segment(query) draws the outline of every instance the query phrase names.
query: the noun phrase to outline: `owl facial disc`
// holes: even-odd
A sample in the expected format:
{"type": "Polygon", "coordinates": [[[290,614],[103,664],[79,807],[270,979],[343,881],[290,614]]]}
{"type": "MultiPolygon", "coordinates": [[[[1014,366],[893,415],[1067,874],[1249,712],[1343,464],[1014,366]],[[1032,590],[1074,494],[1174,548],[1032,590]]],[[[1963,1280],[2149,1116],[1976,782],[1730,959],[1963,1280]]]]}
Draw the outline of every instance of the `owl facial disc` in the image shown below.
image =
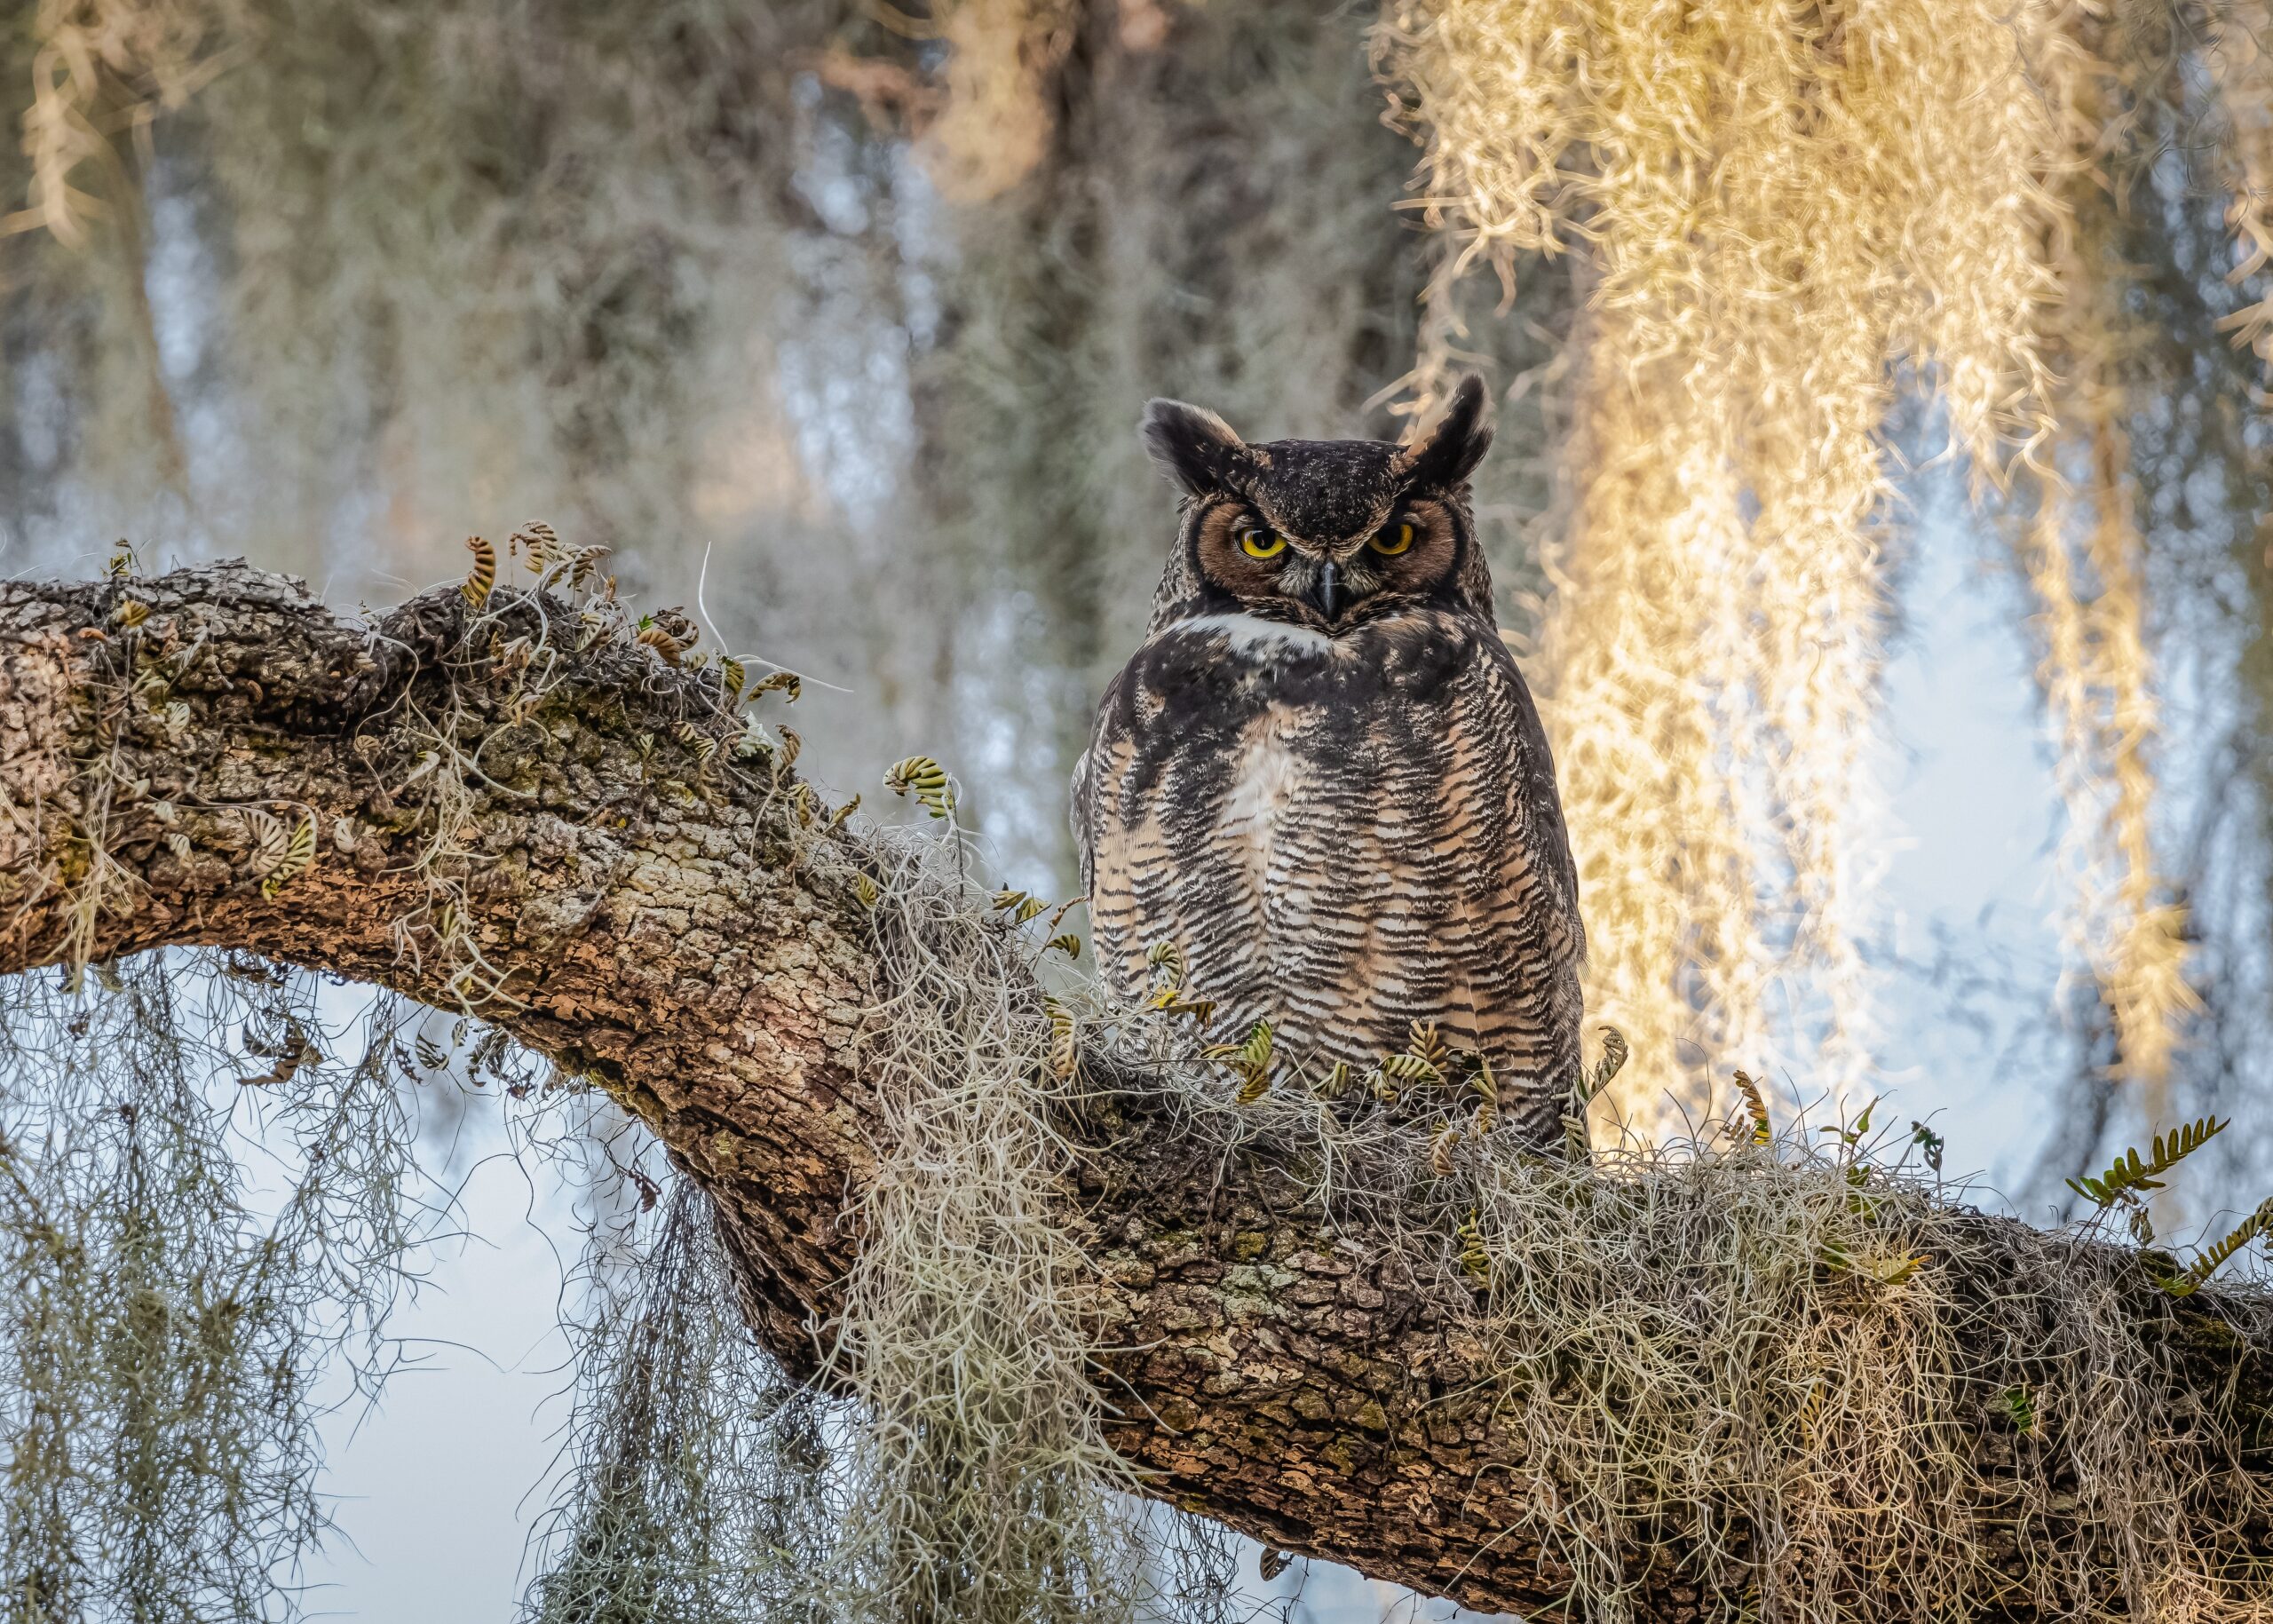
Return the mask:
{"type": "Polygon", "coordinates": [[[1241,614],[1335,633],[1421,606],[1463,606],[1490,614],[1488,574],[1472,541],[1466,483],[1493,438],[1480,380],[1463,382],[1439,421],[1408,445],[1373,440],[1287,440],[1246,443],[1216,414],[1178,402],[1155,400],[1148,408],[1144,432],[1152,456],[1184,493],[1184,525],[1160,599],[1190,615],[1241,614]]]}

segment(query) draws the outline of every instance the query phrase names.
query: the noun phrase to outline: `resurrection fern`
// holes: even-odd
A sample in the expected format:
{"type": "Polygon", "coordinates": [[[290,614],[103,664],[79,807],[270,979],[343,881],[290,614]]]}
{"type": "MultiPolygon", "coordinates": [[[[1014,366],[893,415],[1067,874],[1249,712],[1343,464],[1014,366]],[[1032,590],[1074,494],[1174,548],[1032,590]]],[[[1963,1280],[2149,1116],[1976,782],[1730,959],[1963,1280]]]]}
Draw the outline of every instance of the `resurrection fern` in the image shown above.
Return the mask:
{"type": "Polygon", "coordinates": [[[1566,1149],[1572,1156],[1584,1158],[1591,1144],[1589,1116],[1594,1104],[1622,1070],[1630,1054],[1624,1034],[1614,1026],[1603,1026],[1603,1054],[1594,1066],[1583,1070],[1572,1080],[1570,1102],[1562,1117],[1566,1149]]]}
{"type": "Polygon", "coordinates": [[[1047,1070],[1053,1078],[1065,1079],[1073,1076],[1079,1065],[1078,1029],[1072,1013],[1055,999],[1044,998],[1044,1009],[1049,1029],[1049,1039],[1047,1052],[1047,1070]]]}
{"type": "Polygon", "coordinates": [[[1477,1214],[1471,1210],[1468,1216],[1459,1221],[1454,1229],[1461,1266],[1472,1284],[1488,1287],[1493,1279],[1491,1255],[1485,1247],[1477,1214]]]}
{"type": "MultiPolygon", "coordinates": [[[[2088,1200],[2102,1213],[2119,1208],[2126,1211],[2134,1235],[2142,1242],[2152,1238],[2152,1227],[2141,1195],[2166,1188],[2163,1176],[2229,1127],[2231,1121],[2206,1117],[2154,1136],[2149,1156],[2142,1160],[2136,1147],[2127,1147],[2103,1173],[2068,1178],[2068,1187],[2088,1200]]],[[[2174,1296],[2190,1296],[2233,1256],[2261,1233],[2273,1216],[2273,1200],[2261,1204],[2245,1221],[2211,1246],[2179,1273],[2151,1272],[2157,1285],[2174,1296]]]]}
{"type": "Polygon", "coordinates": [[[2261,1234],[2273,1218],[2273,1202],[2261,1204],[2249,1217],[2197,1256],[2177,1277],[2156,1276],[2158,1286],[2177,1298],[2190,1296],[2198,1290],[2230,1257],[2261,1234]]]}
{"type": "Polygon", "coordinates": [[[477,610],[485,606],[495,582],[498,560],[494,546],[481,536],[470,537],[465,546],[474,556],[474,563],[461,589],[466,601],[477,610]]]}
{"type": "Polygon", "coordinates": [[[1204,1052],[1207,1058],[1225,1064],[1243,1079],[1243,1085],[1237,1097],[1239,1104],[1252,1104],[1268,1087],[1273,1056],[1273,1031],[1270,1021],[1258,1019],[1240,1043],[1209,1046],[1204,1052]]]}
{"type": "Polygon", "coordinates": [[[315,820],[313,813],[305,813],[293,828],[284,844],[282,852],[262,879],[261,892],[265,898],[273,899],[282,889],[311,866],[315,859],[315,820]]]}
{"type": "Polygon", "coordinates": [[[996,908],[1009,912],[1016,924],[1024,925],[1048,910],[1051,905],[1046,900],[1019,891],[1006,889],[994,893],[994,904],[996,908]]]}
{"type": "Polygon", "coordinates": [[[1755,1145],[1767,1146],[1772,1143],[1773,1136],[1772,1125],[1765,1101],[1756,1081],[1746,1073],[1740,1069],[1734,1072],[1734,1081],[1750,1114],[1751,1139],[1755,1145]]]}
{"type": "Polygon", "coordinates": [[[906,757],[890,766],[883,780],[885,785],[902,796],[912,794],[934,819],[946,820],[954,811],[954,798],[951,780],[940,764],[929,757],[906,757]]]}
{"type": "Polygon", "coordinates": [[[1497,1123],[1499,1109],[1498,1082],[1487,1058],[1478,1055],[1476,1069],[1470,1079],[1470,1087],[1478,1097],[1472,1121],[1473,1131],[1479,1135],[1490,1132],[1497,1123]]]}
{"type": "Polygon", "coordinates": [[[1213,1018],[1216,1002],[1213,1000],[1189,996],[1179,988],[1167,987],[1157,992],[1148,1002],[1148,1007],[1158,1011],[1184,1017],[1197,1025],[1204,1026],[1213,1018]]]}
{"type": "Polygon", "coordinates": [[[1629,1047],[1622,1033],[1613,1026],[1604,1026],[1603,1031],[1603,1055],[1586,1081],[1586,1095],[1588,1101],[1597,1096],[1620,1073],[1629,1057],[1629,1047]]]}
{"type": "Polygon", "coordinates": [[[1437,1085],[1445,1080],[1437,1064],[1421,1054],[1408,1051],[1383,1057],[1378,1063],[1377,1069],[1382,1075],[1394,1082],[1408,1087],[1437,1085]]]}
{"type": "Polygon", "coordinates": [[[1145,962],[1170,989],[1181,989],[1188,972],[1184,956],[1180,947],[1171,940],[1152,943],[1146,950],[1145,962]]]}
{"type": "Polygon", "coordinates": [[[2229,1121],[2206,1117],[2154,1137],[2148,1159],[2142,1161],[2136,1147],[2128,1147],[2102,1175],[2068,1178],[2067,1186],[2103,1209],[2121,1202],[2134,1202],[2140,1193],[2165,1188],[2161,1176],[2230,1125],[2229,1121]]]}

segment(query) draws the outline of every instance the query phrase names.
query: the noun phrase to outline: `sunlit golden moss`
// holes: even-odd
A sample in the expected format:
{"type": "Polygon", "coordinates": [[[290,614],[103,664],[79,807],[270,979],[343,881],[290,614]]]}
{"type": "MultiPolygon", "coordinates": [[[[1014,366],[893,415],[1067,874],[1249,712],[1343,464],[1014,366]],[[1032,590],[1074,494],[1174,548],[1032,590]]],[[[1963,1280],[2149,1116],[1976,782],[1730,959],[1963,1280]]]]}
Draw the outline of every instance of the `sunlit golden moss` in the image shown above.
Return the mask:
{"type": "MultiPolygon", "coordinates": [[[[1696,1090],[1701,1053],[1754,1052],[1773,1040],[1768,1001],[1786,970],[1808,967],[1783,1036],[1814,1042],[1814,1078],[1834,1088],[1857,1079],[1870,1053],[1868,979],[1859,953],[1881,828],[1868,767],[1885,612],[1881,539],[1892,495],[1884,428],[1908,377],[1936,392],[1953,445],[1994,481],[2012,461],[2048,456],[2061,387],[2046,358],[2045,325],[2063,298],[2057,257],[2070,226],[2059,186],[2089,161],[2100,131],[2087,8],[2063,4],[1729,4],[1700,9],[1643,0],[1406,0],[1382,30],[1384,59],[1425,151],[1419,191],[1453,269],[1487,264],[1509,277],[1525,255],[1582,254],[1590,289],[1581,418],[1566,456],[1575,494],[1544,642],[1547,715],[1559,747],[1596,952],[1590,1004],[1636,1040],[1620,1104],[1644,1117],[1696,1090]]],[[[2142,851],[2146,780],[2134,772],[2125,804],[2142,851]]],[[[1414,384],[1425,395],[1442,369],[1426,352],[1414,384]]]]}
{"type": "Polygon", "coordinates": [[[1067,0],[951,0],[937,7],[934,28],[946,48],[943,105],[919,147],[944,194],[957,201],[981,201],[997,196],[1027,176],[1042,159],[1050,140],[1053,115],[1047,98],[1049,74],[1072,44],[1078,8],[1067,0]]]}
{"type": "MultiPolygon", "coordinates": [[[[2215,151],[2229,197],[2225,216],[2236,240],[2235,260],[2227,280],[2239,283],[2273,265],[2273,6],[2261,0],[2223,0],[2206,8],[2199,53],[2213,88],[2217,112],[2215,151]]],[[[2273,295],[2268,295],[2228,315],[2220,323],[2237,345],[2246,345],[2263,362],[2273,366],[2273,295]]]]}
{"type": "Polygon", "coordinates": [[[133,187],[125,176],[123,152],[160,111],[178,109],[226,62],[226,51],[218,42],[224,9],[200,0],[39,0],[29,20],[33,45],[28,99],[20,117],[22,148],[30,173],[26,206],[0,218],[0,230],[44,229],[74,248],[88,243],[91,222],[115,213],[133,187]]]}

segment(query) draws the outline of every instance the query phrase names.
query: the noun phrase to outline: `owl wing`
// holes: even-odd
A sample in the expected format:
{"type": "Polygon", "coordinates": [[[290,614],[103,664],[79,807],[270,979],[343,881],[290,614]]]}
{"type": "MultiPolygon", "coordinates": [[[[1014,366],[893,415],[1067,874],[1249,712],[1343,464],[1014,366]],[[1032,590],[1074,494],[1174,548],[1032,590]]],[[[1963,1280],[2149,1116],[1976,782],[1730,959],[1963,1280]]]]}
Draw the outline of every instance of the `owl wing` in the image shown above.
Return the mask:
{"type": "Polygon", "coordinates": [[[1070,785],[1069,820],[1080,867],[1082,892],[1094,894],[1096,823],[1095,815],[1096,779],[1099,739],[1110,718],[1118,711],[1121,691],[1129,677],[1126,667],[1107,685],[1100,701],[1089,743],[1074,764],[1070,785]]]}
{"type": "Polygon", "coordinates": [[[1093,870],[1090,815],[1092,796],[1092,750],[1085,748],[1074,764],[1070,785],[1069,820],[1079,866],[1082,892],[1089,892],[1093,886],[1093,870]]]}
{"type": "Polygon", "coordinates": [[[1584,931],[1579,903],[1579,883],[1557,787],[1551,749],[1535,703],[1511,654],[1495,637],[1486,648],[1500,678],[1495,700],[1507,709],[1507,724],[1514,735],[1521,767],[1520,792],[1530,817],[1534,853],[1546,859],[1546,867],[1562,913],[1576,944],[1579,959],[1584,960],[1584,931]]]}

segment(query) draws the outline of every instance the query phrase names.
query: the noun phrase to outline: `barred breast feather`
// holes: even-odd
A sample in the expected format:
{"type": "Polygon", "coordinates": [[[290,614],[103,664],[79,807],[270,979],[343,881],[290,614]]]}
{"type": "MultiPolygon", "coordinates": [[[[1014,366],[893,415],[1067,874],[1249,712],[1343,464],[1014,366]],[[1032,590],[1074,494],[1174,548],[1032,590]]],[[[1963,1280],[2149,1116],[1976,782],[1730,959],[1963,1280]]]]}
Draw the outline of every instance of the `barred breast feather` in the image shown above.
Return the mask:
{"type": "Polygon", "coordinates": [[[1172,940],[1184,953],[1193,990],[1218,1002],[1211,1035],[1232,1042],[1259,1018],[1275,1024],[1279,1055],[1321,1068],[1341,1059],[1362,1068],[1404,1047],[1413,1020],[1436,1021],[1455,1046],[1484,1053],[1501,1079],[1502,1109],[1530,1132],[1549,1135],[1578,1063],[1583,928],[1547,742],[1518,669],[1493,628],[1472,612],[1422,606],[1334,634],[1241,614],[1202,614],[1159,627],[1108,687],[1073,791],[1100,973],[1125,997],[1143,994],[1150,946],[1172,940]]]}

